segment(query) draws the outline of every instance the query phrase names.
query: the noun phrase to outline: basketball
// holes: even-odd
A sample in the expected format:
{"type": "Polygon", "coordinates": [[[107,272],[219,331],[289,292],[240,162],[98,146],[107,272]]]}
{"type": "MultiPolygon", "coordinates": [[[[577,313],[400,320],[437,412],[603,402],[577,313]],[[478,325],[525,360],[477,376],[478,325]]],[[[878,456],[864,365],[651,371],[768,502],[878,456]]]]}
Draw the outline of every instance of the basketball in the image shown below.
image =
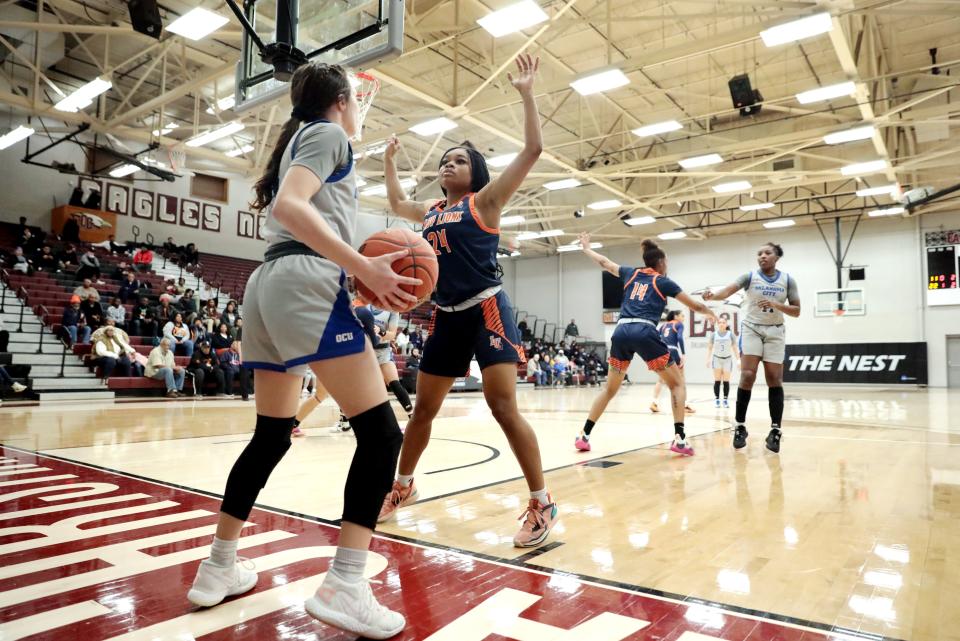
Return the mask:
{"type": "MultiPolygon", "coordinates": [[[[393,272],[403,276],[415,278],[422,281],[420,286],[403,285],[402,290],[417,297],[417,302],[403,309],[391,309],[391,311],[408,312],[430,297],[435,287],[438,275],[438,264],[434,250],[427,241],[413,231],[403,228],[392,228],[373,234],[362,244],[359,250],[366,257],[375,257],[406,249],[408,254],[392,263],[393,272]]],[[[357,278],[356,283],[358,295],[365,301],[383,309],[391,308],[384,301],[380,301],[368,287],[357,278]]]]}

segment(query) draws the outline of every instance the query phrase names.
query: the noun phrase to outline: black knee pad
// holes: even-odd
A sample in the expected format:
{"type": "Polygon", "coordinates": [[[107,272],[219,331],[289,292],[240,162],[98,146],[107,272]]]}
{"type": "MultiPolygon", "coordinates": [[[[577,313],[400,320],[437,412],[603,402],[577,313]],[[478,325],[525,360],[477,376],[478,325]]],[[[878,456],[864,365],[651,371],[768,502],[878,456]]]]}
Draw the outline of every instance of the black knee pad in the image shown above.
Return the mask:
{"type": "Polygon", "coordinates": [[[412,409],[412,404],[409,395],[402,385],[399,380],[395,380],[389,383],[388,388],[398,400],[405,411],[409,413],[412,409]]]}
{"type": "Polygon", "coordinates": [[[291,433],[295,418],[275,418],[258,415],[254,435],[236,461],[228,477],[221,511],[241,520],[247,519],[260,491],[265,485],[273,470],[291,446],[291,433]]]}
{"type": "Polygon", "coordinates": [[[403,440],[403,436],[389,402],[385,402],[349,420],[357,441],[357,446],[345,484],[343,520],[374,530],[385,496],[392,486],[398,457],[403,440]]]}

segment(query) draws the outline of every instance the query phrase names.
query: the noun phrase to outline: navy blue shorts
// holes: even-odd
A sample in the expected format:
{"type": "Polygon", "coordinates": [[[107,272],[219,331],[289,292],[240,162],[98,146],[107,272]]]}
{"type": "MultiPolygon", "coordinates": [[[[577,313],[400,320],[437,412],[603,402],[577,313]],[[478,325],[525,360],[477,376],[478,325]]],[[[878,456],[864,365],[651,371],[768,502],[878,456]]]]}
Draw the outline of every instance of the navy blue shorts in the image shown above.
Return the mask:
{"type": "Polygon", "coordinates": [[[514,313],[508,297],[503,291],[466,310],[451,312],[435,309],[430,328],[430,334],[424,346],[420,371],[432,375],[446,377],[463,377],[469,373],[471,359],[476,358],[481,369],[500,363],[525,363],[526,361],[518,330],[514,320],[514,313]]]}
{"type": "Polygon", "coordinates": [[[653,371],[659,371],[665,369],[671,362],[675,362],[671,356],[672,350],[668,349],[656,327],[643,323],[618,324],[611,339],[611,349],[608,361],[611,366],[622,372],[626,372],[635,354],[639,355],[647,364],[648,368],[653,371]]]}

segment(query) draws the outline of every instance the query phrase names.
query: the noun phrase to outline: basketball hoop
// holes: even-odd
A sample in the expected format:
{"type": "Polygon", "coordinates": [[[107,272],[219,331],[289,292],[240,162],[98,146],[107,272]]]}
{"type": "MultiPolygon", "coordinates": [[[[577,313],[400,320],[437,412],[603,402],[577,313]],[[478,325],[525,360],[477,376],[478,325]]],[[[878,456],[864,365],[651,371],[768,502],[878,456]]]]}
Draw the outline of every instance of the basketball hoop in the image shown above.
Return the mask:
{"type": "Polygon", "coordinates": [[[358,125],[358,131],[355,138],[358,142],[361,138],[362,128],[373,101],[380,89],[380,81],[375,77],[365,72],[357,72],[351,78],[351,83],[355,89],[357,102],[359,106],[358,125]]]}
{"type": "Polygon", "coordinates": [[[845,314],[845,310],[842,308],[833,309],[833,313],[835,322],[841,322],[845,314]]]}

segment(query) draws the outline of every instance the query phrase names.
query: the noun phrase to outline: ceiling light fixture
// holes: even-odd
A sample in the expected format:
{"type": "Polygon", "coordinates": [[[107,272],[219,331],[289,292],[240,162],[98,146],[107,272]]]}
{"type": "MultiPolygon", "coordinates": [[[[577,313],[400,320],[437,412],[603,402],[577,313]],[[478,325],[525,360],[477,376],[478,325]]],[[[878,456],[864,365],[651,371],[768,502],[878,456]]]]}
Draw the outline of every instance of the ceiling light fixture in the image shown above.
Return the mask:
{"type": "Polygon", "coordinates": [[[544,231],[529,231],[520,233],[515,240],[521,241],[559,236],[564,234],[564,230],[548,230],[544,231]]]}
{"type": "Polygon", "coordinates": [[[824,12],[772,27],[760,32],[761,39],[768,48],[820,35],[831,31],[833,27],[832,18],[829,12],[824,12]]]}
{"type": "Polygon", "coordinates": [[[656,218],[652,216],[632,217],[628,214],[624,214],[621,218],[621,221],[626,225],[631,227],[636,226],[650,224],[656,222],[656,218]]]}
{"type": "Polygon", "coordinates": [[[681,231],[672,231],[670,232],[665,232],[658,235],[658,238],[665,240],[681,239],[687,236],[685,232],[681,231]]]}
{"type": "Polygon", "coordinates": [[[487,165],[491,167],[500,168],[508,165],[517,157],[518,153],[508,153],[491,158],[487,160],[487,165]]]}
{"type": "Polygon", "coordinates": [[[526,220],[524,216],[520,215],[514,215],[510,216],[505,216],[501,217],[500,222],[500,227],[513,226],[521,224],[526,220]]]}
{"type": "Polygon", "coordinates": [[[617,208],[622,206],[622,201],[615,199],[606,200],[598,201],[588,204],[587,207],[592,210],[601,210],[612,209],[617,208]]]}
{"type": "Polygon", "coordinates": [[[632,130],[633,134],[639,137],[646,137],[674,131],[682,129],[683,127],[677,120],[669,120],[648,125],[632,130]]]}
{"type": "Polygon", "coordinates": [[[843,97],[853,96],[856,91],[856,84],[852,81],[846,82],[810,90],[796,94],[796,98],[800,104],[808,104],[843,97]]]}
{"type": "Polygon", "coordinates": [[[796,224],[795,220],[791,219],[781,219],[779,220],[775,220],[763,223],[763,227],[770,229],[790,227],[796,224]]]}
{"type": "Polygon", "coordinates": [[[617,88],[629,84],[630,80],[620,69],[609,69],[602,71],[596,72],[580,78],[570,83],[570,86],[581,95],[586,96],[617,88]]]}
{"type": "Polygon", "coordinates": [[[111,177],[118,178],[124,177],[140,171],[140,167],[136,165],[130,164],[124,164],[110,171],[109,174],[111,177]]]}
{"type": "Polygon", "coordinates": [[[748,190],[752,188],[752,184],[747,181],[731,181],[733,182],[722,183],[712,186],[712,190],[717,193],[728,193],[748,190]]]}
{"type": "Polygon", "coordinates": [[[162,136],[167,134],[180,126],[176,123],[171,122],[166,125],[161,129],[151,131],[153,136],[162,136]]]}
{"type": "Polygon", "coordinates": [[[903,214],[906,210],[902,207],[891,207],[889,208],[873,210],[867,213],[869,217],[879,217],[896,215],[903,214]]]}
{"type": "MultiPolygon", "coordinates": [[[[565,245],[557,248],[557,251],[561,253],[566,252],[578,251],[582,251],[582,247],[578,241],[576,244],[565,245]]],[[[598,242],[590,242],[590,249],[598,249],[603,247],[603,244],[598,242]]]]}
{"type": "Polygon", "coordinates": [[[866,197],[880,195],[895,195],[900,189],[899,184],[894,183],[888,185],[869,188],[860,189],[856,191],[856,197],[866,197]]]}
{"type": "MultiPolygon", "coordinates": [[[[382,197],[387,195],[387,188],[386,184],[377,184],[362,191],[361,194],[365,196],[377,196],[382,197]]],[[[411,177],[400,179],[400,186],[405,190],[415,187],[419,181],[411,177]]]]}
{"type": "Polygon", "coordinates": [[[255,147],[252,145],[248,144],[236,149],[225,152],[225,155],[232,157],[237,157],[244,154],[254,151],[255,147]]]}
{"type": "Polygon", "coordinates": [[[741,205],[739,208],[740,210],[745,212],[761,210],[773,208],[775,206],[774,203],[760,203],[756,204],[741,205]]]}
{"type": "Polygon", "coordinates": [[[93,103],[94,98],[109,90],[112,86],[112,82],[98,77],[75,90],[69,95],[57,102],[54,106],[56,110],[73,113],[75,113],[87,107],[93,103]]]}
{"type": "Polygon", "coordinates": [[[217,13],[198,7],[186,13],[168,25],[165,30],[195,41],[199,40],[219,29],[228,22],[227,18],[217,13]]]}
{"type": "Polygon", "coordinates": [[[235,96],[229,95],[216,101],[216,110],[212,107],[206,108],[206,113],[212,115],[216,113],[231,109],[235,106],[235,96]]]}
{"type": "Polygon", "coordinates": [[[722,163],[723,159],[719,154],[713,153],[680,160],[679,163],[682,168],[689,169],[707,166],[722,163]]]}
{"type": "Polygon", "coordinates": [[[875,160],[847,165],[841,168],[841,174],[847,176],[878,172],[888,168],[887,160],[879,159],[875,160]]]}
{"type": "Polygon", "coordinates": [[[578,187],[582,184],[579,180],[572,178],[568,179],[564,179],[545,183],[543,186],[546,189],[551,191],[567,189],[578,187]]]}
{"type": "Polygon", "coordinates": [[[823,137],[823,141],[827,144],[833,145],[862,140],[872,138],[876,130],[874,126],[867,125],[843,131],[828,134],[823,137]]]}
{"type": "Polygon", "coordinates": [[[21,125],[0,137],[0,150],[5,149],[27,138],[35,133],[35,129],[21,125]]]}
{"type": "Polygon", "coordinates": [[[222,138],[238,132],[244,129],[245,125],[239,121],[235,121],[222,126],[199,135],[185,142],[186,145],[192,147],[199,147],[222,138]]]}
{"type": "Polygon", "coordinates": [[[478,24],[496,38],[523,30],[547,20],[548,16],[537,3],[532,0],[524,0],[493,12],[477,20],[478,24]]]}
{"type": "Polygon", "coordinates": [[[411,127],[409,130],[423,137],[440,134],[458,127],[457,123],[450,119],[445,117],[440,117],[417,124],[411,127]]]}

